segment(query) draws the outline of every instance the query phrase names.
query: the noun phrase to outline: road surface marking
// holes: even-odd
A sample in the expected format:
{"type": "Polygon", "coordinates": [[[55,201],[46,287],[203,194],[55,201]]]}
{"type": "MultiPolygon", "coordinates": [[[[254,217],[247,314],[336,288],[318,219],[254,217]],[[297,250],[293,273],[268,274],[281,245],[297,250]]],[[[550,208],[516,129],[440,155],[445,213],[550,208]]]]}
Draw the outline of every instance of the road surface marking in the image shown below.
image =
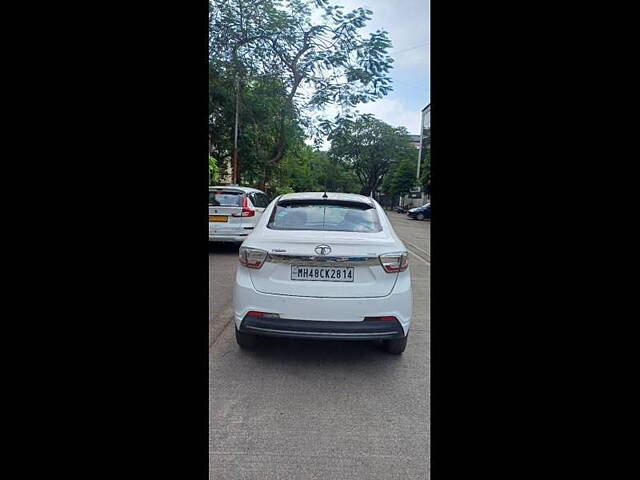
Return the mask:
{"type": "Polygon", "coordinates": [[[410,245],[416,249],[426,254],[430,257],[430,253],[429,252],[424,250],[413,244],[405,240],[404,241],[404,242],[410,245]]]}
{"type": "Polygon", "coordinates": [[[413,254],[415,256],[419,259],[426,264],[430,266],[430,261],[428,261],[422,257],[418,254],[409,249],[408,248],[409,253],[413,254]]]}

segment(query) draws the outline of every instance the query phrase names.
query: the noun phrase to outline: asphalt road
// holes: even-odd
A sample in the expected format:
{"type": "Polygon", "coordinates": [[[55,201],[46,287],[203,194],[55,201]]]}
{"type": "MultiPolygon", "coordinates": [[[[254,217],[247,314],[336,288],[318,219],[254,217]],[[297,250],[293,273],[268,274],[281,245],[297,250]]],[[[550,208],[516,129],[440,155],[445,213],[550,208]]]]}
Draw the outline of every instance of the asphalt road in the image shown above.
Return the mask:
{"type": "Polygon", "coordinates": [[[429,479],[430,460],[429,455],[429,356],[430,222],[409,220],[404,215],[388,213],[396,231],[409,249],[414,298],[414,315],[406,352],[399,356],[385,354],[374,342],[298,341],[286,339],[266,339],[251,351],[241,351],[235,343],[231,309],[232,287],[237,261],[237,247],[221,244],[210,247],[209,264],[210,268],[209,445],[210,479],[429,479]]]}

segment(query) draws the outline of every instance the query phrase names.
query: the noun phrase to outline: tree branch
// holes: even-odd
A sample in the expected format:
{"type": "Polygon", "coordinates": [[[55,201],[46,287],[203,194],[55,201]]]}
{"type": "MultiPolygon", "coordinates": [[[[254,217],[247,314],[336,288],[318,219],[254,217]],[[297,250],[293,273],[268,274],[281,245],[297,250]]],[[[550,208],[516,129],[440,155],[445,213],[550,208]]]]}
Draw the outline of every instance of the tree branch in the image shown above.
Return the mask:
{"type": "Polygon", "coordinates": [[[273,156],[267,160],[267,164],[270,165],[279,161],[284,156],[284,144],[285,128],[287,113],[287,109],[293,107],[293,99],[301,82],[304,77],[298,70],[298,62],[301,57],[311,46],[309,42],[309,37],[311,30],[304,33],[302,46],[297,52],[289,65],[293,75],[293,81],[291,90],[282,109],[281,114],[279,134],[275,152],[273,156]]]}

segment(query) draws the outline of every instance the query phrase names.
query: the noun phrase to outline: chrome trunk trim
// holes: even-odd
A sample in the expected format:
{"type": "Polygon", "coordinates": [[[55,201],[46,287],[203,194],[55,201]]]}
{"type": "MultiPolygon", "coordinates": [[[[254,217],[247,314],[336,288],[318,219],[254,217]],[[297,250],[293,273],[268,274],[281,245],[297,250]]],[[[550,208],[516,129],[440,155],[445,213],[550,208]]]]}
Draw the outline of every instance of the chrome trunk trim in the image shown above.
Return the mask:
{"type": "Polygon", "coordinates": [[[310,256],[300,255],[290,255],[269,253],[266,262],[284,264],[289,264],[319,266],[364,266],[381,265],[378,257],[354,256],[320,256],[314,255],[310,256]]]}

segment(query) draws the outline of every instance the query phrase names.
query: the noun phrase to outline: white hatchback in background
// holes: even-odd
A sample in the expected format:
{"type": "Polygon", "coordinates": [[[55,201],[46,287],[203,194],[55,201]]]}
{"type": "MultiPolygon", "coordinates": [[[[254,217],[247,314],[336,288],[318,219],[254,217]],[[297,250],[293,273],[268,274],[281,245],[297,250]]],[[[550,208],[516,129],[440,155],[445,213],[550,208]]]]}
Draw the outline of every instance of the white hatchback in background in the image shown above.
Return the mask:
{"type": "Polygon", "coordinates": [[[259,336],[324,339],[383,340],[387,351],[401,354],[405,349],[412,316],[412,291],[406,248],[394,231],[384,211],[374,199],[360,195],[316,192],[287,194],[279,197],[268,206],[251,235],[240,248],[234,295],[236,338],[241,347],[252,347],[259,336]]]}
{"type": "Polygon", "coordinates": [[[209,188],[209,241],[218,242],[231,242],[240,243],[244,241],[252,231],[269,202],[267,196],[261,191],[253,188],[233,186],[215,186],[209,188]]]}

